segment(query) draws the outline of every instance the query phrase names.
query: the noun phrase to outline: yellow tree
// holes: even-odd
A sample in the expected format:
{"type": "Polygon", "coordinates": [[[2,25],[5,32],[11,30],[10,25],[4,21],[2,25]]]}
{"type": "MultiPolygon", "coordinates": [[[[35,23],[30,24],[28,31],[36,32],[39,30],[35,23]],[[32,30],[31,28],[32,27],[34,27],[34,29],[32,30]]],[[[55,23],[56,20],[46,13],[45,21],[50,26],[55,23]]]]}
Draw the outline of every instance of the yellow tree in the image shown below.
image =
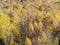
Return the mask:
{"type": "Polygon", "coordinates": [[[6,44],[7,43],[6,39],[7,41],[7,33],[9,29],[10,23],[10,17],[6,14],[0,14],[0,40],[2,38],[6,44]]]}

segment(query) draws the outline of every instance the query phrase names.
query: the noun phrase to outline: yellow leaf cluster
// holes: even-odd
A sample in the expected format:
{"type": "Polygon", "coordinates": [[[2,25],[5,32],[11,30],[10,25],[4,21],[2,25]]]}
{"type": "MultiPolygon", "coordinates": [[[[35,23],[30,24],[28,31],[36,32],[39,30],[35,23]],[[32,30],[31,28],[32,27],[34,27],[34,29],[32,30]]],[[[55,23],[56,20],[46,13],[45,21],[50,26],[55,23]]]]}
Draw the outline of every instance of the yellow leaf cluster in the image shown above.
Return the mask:
{"type": "Polygon", "coordinates": [[[34,27],[32,23],[31,22],[28,24],[28,28],[30,32],[34,32],[34,27]]]}
{"type": "Polygon", "coordinates": [[[38,37],[38,43],[41,43],[42,39],[41,41],[41,37],[38,37]]]}
{"type": "Polygon", "coordinates": [[[38,24],[35,20],[34,23],[34,27],[39,29],[42,30],[43,28],[43,23],[40,21],[38,24]]]}
{"type": "Polygon", "coordinates": [[[14,24],[18,24],[20,22],[20,18],[17,13],[14,13],[12,17],[13,21],[14,24]]]}
{"type": "Polygon", "coordinates": [[[23,8],[23,6],[19,3],[15,6],[18,8],[18,9],[20,13],[23,8]]]}
{"type": "Polygon", "coordinates": [[[5,38],[6,39],[8,28],[9,30],[10,22],[10,17],[6,14],[0,14],[0,26],[1,32],[0,33],[1,33],[0,37],[2,35],[1,39],[2,38],[5,38]]]}
{"type": "Polygon", "coordinates": [[[46,36],[45,32],[42,32],[42,39],[47,40],[47,34],[46,36]]]}
{"type": "Polygon", "coordinates": [[[13,6],[9,6],[7,10],[8,12],[12,12],[13,10],[13,6]]]}
{"type": "Polygon", "coordinates": [[[51,34],[53,31],[53,30],[52,26],[47,25],[47,29],[51,34]]]}
{"type": "Polygon", "coordinates": [[[9,43],[11,44],[9,45],[17,45],[19,44],[13,41],[9,43]]]}
{"type": "Polygon", "coordinates": [[[19,36],[20,35],[20,31],[19,31],[18,27],[12,24],[11,25],[11,26],[13,33],[14,36],[19,36]]]}
{"type": "Polygon", "coordinates": [[[34,22],[34,27],[37,28],[38,28],[38,24],[35,20],[34,22]]]}
{"type": "Polygon", "coordinates": [[[10,17],[8,15],[4,14],[0,14],[0,27],[4,28],[3,29],[7,28],[10,24],[10,17]]]}
{"type": "Polygon", "coordinates": [[[55,27],[55,29],[58,25],[58,22],[56,18],[54,16],[52,20],[53,20],[53,27],[55,27]]]}
{"type": "Polygon", "coordinates": [[[31,40],[27,37],[26,36],[25,45],[32,45],[32,44],[31,40]]]}
{"type": "Polygon", "coordinates": [[[41,21],[38,23],[39,29],[41,29],[42,31],[43,27],[43,23],[41,21]]]}

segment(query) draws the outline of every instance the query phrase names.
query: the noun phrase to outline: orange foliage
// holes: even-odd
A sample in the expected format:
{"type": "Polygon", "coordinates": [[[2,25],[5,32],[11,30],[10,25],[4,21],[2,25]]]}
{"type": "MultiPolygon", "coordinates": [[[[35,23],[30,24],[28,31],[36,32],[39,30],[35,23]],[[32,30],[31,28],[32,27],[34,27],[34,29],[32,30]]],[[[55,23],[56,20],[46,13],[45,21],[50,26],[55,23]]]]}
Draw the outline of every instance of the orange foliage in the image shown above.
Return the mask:
{"type": "Polygon", "coordinates": [[[32,23],[30,22],[29,21],[28,28],[30,32],[34,32],[34,27],[32,23]]]}
{"type": "Polygon", "coordinates": [[[39,28],[38,25],[38,24],[35,20],[34,22],[34,26],[35,28],[39,28]]]}
{"type": "Polygon", "coordinates": [[[42,30],[43,28],[43,23],[40,21],[38,24],[39,29],[42,30]]]}
{"type": "Polygon", "coordinates": [[[9,6],[8,8],[8,12],[12,12],[13,10],[13,6],[9,6]]]}

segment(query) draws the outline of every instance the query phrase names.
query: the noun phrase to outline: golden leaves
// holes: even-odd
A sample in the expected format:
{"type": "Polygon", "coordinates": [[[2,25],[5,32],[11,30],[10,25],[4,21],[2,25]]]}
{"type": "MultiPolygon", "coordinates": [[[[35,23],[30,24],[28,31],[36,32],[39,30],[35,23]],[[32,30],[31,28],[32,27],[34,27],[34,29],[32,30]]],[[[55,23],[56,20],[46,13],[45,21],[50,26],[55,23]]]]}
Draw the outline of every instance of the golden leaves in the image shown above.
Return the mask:
{"type": "Polygon", "coordinates": [[[27,3],[26,2],[25,7],[28,8],[31,6],[31,2],[27,3]]]}
{"type": "Polygon", "coordinates": [[[43,42],[42,41],[41,37],[38,37],[38,41],[37,39],[38,43],[39,43],[43,42]]]}
{"type": "Polygon", "coordinates": [[[20,35],[20,32],[18,27],[12,24],[11,23],[11,28],[13,32],[13,35],[16,36],[20,35]]]}
{"type": "Polygon", "coordinates": [[[19,44],[13,41],[12,42],[11,40],[10,45],[17,45],[19,44]]]}
{"type": "MultiPolygon", "coordinates": [[[[36,38],[35,36],[37,36],[38,43],[42,42],[43,41],[44,44],[44,40],[47,40],[47,38],[50,38],[51,37],[51,34],[50,33],[53,33],[53,28],[56,28],[59,24],[60,23],[60,10],[55,9],[55,8],[59,8],[56,6],[56,7],[54,5],[52,6],[52,5],[50,6],[50,2],[48,2],[47,1],[43,3],[42,0],[30,0],[30,1],[29,0],[24,2],[24,1],[23,2],[21,2],[17,0],[12,2],[11,1],[10,2],[8,1],[9,4],[11,2],[12,5],[8,4],[8,7],[4,7],[4,5],[2,5],[2,3],[0,4],[0,7],[3,7],[3,8],[1,8],[3,10],[3,13],[5,13],[6,10],[6,14],[2,14],[0,15],[0,36],[2,38],[2,37],[4,38],[7,39],[7,36],[9,36],[9,34],[6,33],[10,33],[8,32],[8,29],[9,31],[12,31],[13,34],[12,34],[15,39],[18,37],[17,41],[21,41],[19,40],[21,38],[17,36],[20,36],[20,34],[24,36],[30,36],[32,38],[34,37],[36,38]],[[24,29],[22,29],[20,30],[20,28],[23,28],[20,25],[21,23],[21,21],[24,22],[23,27],[24,29]],[[10,13],[12,16],[11,18],[7,15],[5,15],[10,13]],[[30,19],[30,21],[26,21],[26,22],[24,22],[26,20],[30,19]],[[24,25],[25,23],[29,23],[27,25],[24,25]],[[52,7],[54,6],[55,7],[54,9],[52,7]],[[10,24],[10,20],[12,20],[10,24]],[[41,36],[40,36],[40,33],[41,33],[41,36]],[[32,35],[35,35],[35,36],[32,36],[32,35]],[[46,36],[49,35],[49,37],[46,36]],[[22,32],[21,34],[20,31],[22,32]],[[45,33],[46,30],[47,32],[45,33]],[[16,3],[16,1],[18,2],[16,3]],[[15,3],[17,4],[15,5],[15,3]],[[36,21],[35,19],[37,19],[36,21]],[[24,21],[22,21],[23,19],[24,21]],[[45,28],[44,26],[46,26],[45,28]],[[23,30],[23,31],[21,31],[21,30],[23,30]],[[25,33],[24,31],[26,31],[25,33]],[[40,32],[41,30],[42,32],[40,32]],[[28,35],[26,35],[28,33],[28,35]],[[30,32],[31,34],[29,34],[30,32]],[[38,30],[39,30],[39,33],[38,30]],[[24,32],[24,35],[23,32],[24,32]],[[50,9],[52,9],[50,10],[50,9]],[[11,12],[13,12],[11,13],[11,12]],[[32,19],[32,21],[31,20],[32,19]],[[42,21],[44,21],[42,22],[42,21]],[[29,25],[27,26],[27,25],[29,25]],[[15,3],[14,2],[15,2],[15,3]],[[47,2],[47,3],[46,2],[47,2]],[[52,11],[51,10],[52,10],[52,11]],[[51,11],[51,12],[50,11],[51,11]],[[52,22],[52,23],[51,23],[52,22]],[[19,24],[19,25],[18,24],[19,24]],[[26,26],[26,27],[25,26],[26,26]],[[26,30],[27,30],[27,31],[26,30]],[[48,34],[49,33],[49,34],[48,34]],[[36,35],[35,34],[36,34],[36,35]],[[38,35],[38,36],[37,35],[38,35]],[[40,36],[40,37],[39,36],[40,36]]],[[[31,40],[28,37],[26,37],[26,40],[25,40],[25,45],[32,45],[31,40]]],[[[10,45],[19,45],[16,42],[11,41],[11,44],[10,45]]],[[[49,39],[48,42],[52,42],[49,39]]],[[[22,41],[23,39],[21,39],[22,41]]],[[[4,1],[7,1],[7,0],[4,1]]],[[[14,40],[14,39],[11,39],[14,40]]],[[[5,4],[5,3],[4,3],[5,4]]],[[[24,38],[25,39],[25,38],[24,38]]],[[[40,44],[39,45],[40,45],[40,44]]]]}
{"type": "Polygon", "coordinates": [[[25,45],[32,45],[32,44],[31,40],[27,37],[26,36],[25,45]]]}
{"type": "Polygon", "coordinates": [[[20,13],[23,8],[23,6],[22,5],[18,3],[16,6],[18,9],[20,13]]]}
{"type": "Polygon", "coordinates": [[[52,20],[53,20],[53,26],[55,29],[58,25],[58,22],[54,16],[52,20]]]}
{"type": "Polygon", "coordinates": [[[13,10],[13,6],[9,6],[7,10],[8,12],[12,12],[13,10]]]}
{"type": "Polygon", "coordinates": [[[43,27],[43,23],[41,21],[38,23],[39,29],[41,29],[42,31],[43,27]]]}
{"type": "Polygon", "coordinates": [[[6,14],[0,14],[0,35],[1,33],[0,37],[4,39],[8,38],[5,36],[7,36],[7,32],[9,28],[10,24],[10,17],[6,14]]]}
{"type": "Polygon", "coordinates": [[[44,29],[43,28],[43,23],[40,21],[38,24],[35,20],[34,22],[34,27],[39,29],[40,30],[44,29]]]}
{"type": "Polygon", "coordinates": [[[42,39],[46,40],[47,38],[47,34],[46,36],[45,32],[42,32],[42,39]]]}
{"type": "Polygon", "coordinates": [[[18,13],[14,13],[12,17],[13,21],[14,24],[18,24],[20,21],[20,17],[16,14],[18,13]]]}
{"type": "Polygon", "coordinates": [[[10,17],[8,15],[4,14],[0,14],[0,27],[4,28],[3,29],[7,28],[10,24],[10,17]]]}
{"type": "Polygon", "coordinates": [[[32,23],[30,22],[28,25],[29,32],[32,32],[30,33],[34,32],[34,27],[32,23]]]}
{"type": "Polygon", "coordinates": [[[28,13],[26,13],[26,9],[24,9],[22,5],[19,3],[16,5],[17,9],[16,11],[18,12],[23,16],[24,16],[28,13]]]}
{"type": "Polygon", "coordinates": [[[54,41],[54,45],[58,45],[59,44],[58,40],[59,40],[57,36],[54,41]]]}
{"type": "Polygon", "coordinates": [[[15,27],[13,30],[13,34],[16,36],[18,36],[20,34],[19,30],[15,27]]]}
{"type": "Polygon", "coordinates": [[[49,33],[53,34],[51,33],[53,33],[53,29],[52,26],[47,25],[47,31],[49,31],[49,33]]]}
{"type": "Polygon", "coordinates": [[[35,4],[35,7],[38,8],[42,5],[42,0],[37,0],[35,4]]]}
{"type": "Polygon", "coordinates": [[[58,23],[59,21],[60,23],[60,18],[59,20],[60,16],[60,11],[59,10],[55,10],[55,17],[58,23]]]}
{"type": "Polygon", "coordinates": [[[37,23],[38,22],[34,21],[34,26],[35,28],[39,28],[37,23]]]}

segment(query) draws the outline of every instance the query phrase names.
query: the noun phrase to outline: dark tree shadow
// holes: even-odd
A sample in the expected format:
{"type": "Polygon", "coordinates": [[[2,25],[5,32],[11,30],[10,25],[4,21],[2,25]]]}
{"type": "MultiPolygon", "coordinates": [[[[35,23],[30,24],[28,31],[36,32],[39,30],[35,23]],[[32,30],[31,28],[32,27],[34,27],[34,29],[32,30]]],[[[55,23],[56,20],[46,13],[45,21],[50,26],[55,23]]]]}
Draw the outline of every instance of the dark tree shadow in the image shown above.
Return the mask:
{"type": "Polygon", "coordinates": [[[3,40],[0,39],[0,45],[5,45],[5,42],[4,44],[3,40]]]}

